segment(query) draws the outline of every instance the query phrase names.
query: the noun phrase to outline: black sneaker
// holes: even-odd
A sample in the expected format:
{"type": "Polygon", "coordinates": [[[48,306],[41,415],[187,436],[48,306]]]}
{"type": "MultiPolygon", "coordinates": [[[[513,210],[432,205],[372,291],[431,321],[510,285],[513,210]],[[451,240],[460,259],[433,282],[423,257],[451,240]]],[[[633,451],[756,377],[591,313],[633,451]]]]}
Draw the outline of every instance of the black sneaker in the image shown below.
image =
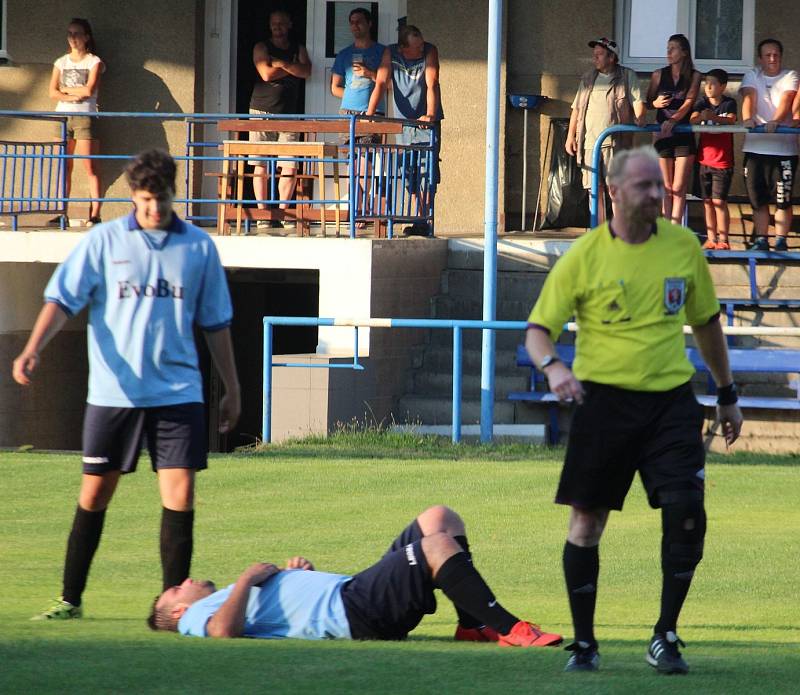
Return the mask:
{"type": "Polygon", "coordinates": [[[757,236],[754,241],[750,247],[750,250],[757,251],[769,251],[769,243],[767,237],[763,236],[757,236]]]}
{"type": "Polygon", "coordinates": [[[784,252],[788,251],[787,241],[786,237],[782,236],[776,236],[774,241],[773,250],[779,252],[784,252]]]}
{"type": "Polygon", "coordinates": [[[585,642],[575,642],[565,647],[565,651],[571,651],[572,653],[564,669],[566,672],[583,671],[598,671],[600,660],[597,644],[591,645],[585,642]]]}
{"type": "Polygon", "coordinates": [[[432,235],[430,226],[426,223],[415,223],[410,226],[404,228],[403,231],[404,236],[414,236],[429,237],[432,235]]]}
{"type": "Polygon", "coordinates": [[[660,673],[667,674],[687,674],[689,670],[688,665],[681,655],[678,646],[685,647],[685,645],[674,632],[669,631],[664,635],[658,633],[654,634],[648,649],[646,657],[647,662],[660,673]]]}

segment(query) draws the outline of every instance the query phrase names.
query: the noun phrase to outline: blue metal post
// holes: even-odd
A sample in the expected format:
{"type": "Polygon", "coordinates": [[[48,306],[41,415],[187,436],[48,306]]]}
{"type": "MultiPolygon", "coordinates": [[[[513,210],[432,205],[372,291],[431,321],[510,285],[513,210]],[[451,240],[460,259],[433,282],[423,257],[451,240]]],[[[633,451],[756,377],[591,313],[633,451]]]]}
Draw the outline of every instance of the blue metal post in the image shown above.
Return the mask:
{"type": "Polygon", "coordinates": [[[453,380],[452,387],[452,441],[456,443],[460,442],[461,436],[461,422],[462,378],[462,331],[461,327],[456,325],[453,329],[453,355],[452,376],[453,380]]]}
{"type": "Polygon", "coordinates": [[[265,443],[271,443],[271,416],[272,394],[272,369],[273,347],[273,326],[269,321],[265,320],[263,330],[263,367],[262,422],[262,441],[265,443]]]}
{"type": "Polygon", "coordinates": [[[356,178],[355,165],[356,161],[355,150],[355,115],[350,115],[349,126],[349,150],[348,154],[349,162],[349,235],[351,239],[356,238],[356,223],[355,219],[356,209],[356,178]]]}
{"type": "MultiPolygon", "coordinates": [[[[503,0],[490,0],[489,7],[487,76],[485,222],[484,253],[483,320],[494,321],[496,314],[497,227],[498,209],[498,169],[501,48],[503,0]]],[[[491,329],[482,331],[481,394],[481,442],[491,441],[493,429],[494,393],[495,333],[491,329]]]]}

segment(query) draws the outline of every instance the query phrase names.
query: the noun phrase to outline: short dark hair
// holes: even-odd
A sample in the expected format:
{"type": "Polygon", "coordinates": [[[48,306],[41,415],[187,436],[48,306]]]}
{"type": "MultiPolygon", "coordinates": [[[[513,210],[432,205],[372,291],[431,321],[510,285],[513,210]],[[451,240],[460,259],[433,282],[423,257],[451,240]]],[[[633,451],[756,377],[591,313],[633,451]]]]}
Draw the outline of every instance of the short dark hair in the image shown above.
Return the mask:
{"type": "Polygon", "coordinates": [[[161,595],[157,595],[153,602],[150,613],[147,619],[147,624],[150,629],[156,631],[170,631],[177,632],[178,626],[178,621],[171,615],[171,607],[156,607],[161,595]]]}
{"type": "Polygon", "coordinates": [[[353,15],[359,13],[363,15],[366,20],[370,23],[372,23],[372,15],[370,11],[363,7],[359,7],[354,9],[349,13],[348,17],[348,21],[350,21],[353,15]]]}
{"type": "Polygon", "coordinates": [[[142,152],[133,159],[126,168],[126,178],[132,190],[145,190],[154,194],[160,194],[168,191],[175,192],[176,165],[174,160],[167,151],[159,149],[153,149],[142,152]]]}
{"type": "Polygon", "coordinates": [[[719,68],[710,70],[706,73],[706,77],[712,77],[717,79],[721,85],[727,85],[729,76],[727,72],[722,69],[719,68]]]}
{"type": "Polygon", "coordinates": [[[769,44],[773,44],[777,46],[782,56],[783,52],[783,45],[781,41],[777,39],[773,38],[766,38],[759,42],[757,49],[757,53],[760,58],[763,46],[769,44]]]}

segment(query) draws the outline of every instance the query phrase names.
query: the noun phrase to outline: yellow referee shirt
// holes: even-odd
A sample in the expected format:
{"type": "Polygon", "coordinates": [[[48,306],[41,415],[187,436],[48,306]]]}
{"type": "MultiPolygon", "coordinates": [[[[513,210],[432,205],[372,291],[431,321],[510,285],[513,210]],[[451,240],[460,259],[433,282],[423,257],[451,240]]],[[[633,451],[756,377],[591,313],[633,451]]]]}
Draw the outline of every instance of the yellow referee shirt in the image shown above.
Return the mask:
{"type": "Polygon", "coordinates": [[[580,238],[554,266],[527,321],[547,329],[552,339],[557,340],[565,322],[575,315],[579,329],[576,339],[576,357],[572,370],[577,378],[636,391],[666,391],[687,382],[693,376],[694,368],[685,356],[684,324],[703,325],[720,311],[709,269],[697,239],[691,231],[659,217],[656,232],[643,244],[631,244],[613,236],[606,222],[580,238]]]}

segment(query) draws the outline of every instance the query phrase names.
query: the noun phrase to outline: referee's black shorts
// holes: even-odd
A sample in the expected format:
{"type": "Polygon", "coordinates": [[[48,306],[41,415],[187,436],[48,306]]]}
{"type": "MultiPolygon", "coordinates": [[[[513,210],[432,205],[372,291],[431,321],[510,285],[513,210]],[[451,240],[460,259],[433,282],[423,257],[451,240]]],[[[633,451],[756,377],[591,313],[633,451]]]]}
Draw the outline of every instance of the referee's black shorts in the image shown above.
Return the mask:
{"type": "Polygon", "coordinates": [[[585,396],[583,404],[577,406],[572,419],[566,456],[556,497],[557,503],[588,509],[604,508],[621,510],[635,473],[639,471],[651,507],[658,508],[658,488],[682,482],[703,492],[705,454],[702,440],[703,408],[697,401],[688,383],[666,392],[648,392],[632,391],[590,382],[584,382],[585,396]]]}
{"type": "Polygon", "coordinates": [[[359,640],[371,639],[390,640],[404,639],[419,623],[425,615],[435,613],[436,607],[432,575],[421,548],[422,532],[415,519],[393,542],[382,558],[369,568],[357,574],[342,587],[342,597],[351,632],[351,638],[359,640]]]}

